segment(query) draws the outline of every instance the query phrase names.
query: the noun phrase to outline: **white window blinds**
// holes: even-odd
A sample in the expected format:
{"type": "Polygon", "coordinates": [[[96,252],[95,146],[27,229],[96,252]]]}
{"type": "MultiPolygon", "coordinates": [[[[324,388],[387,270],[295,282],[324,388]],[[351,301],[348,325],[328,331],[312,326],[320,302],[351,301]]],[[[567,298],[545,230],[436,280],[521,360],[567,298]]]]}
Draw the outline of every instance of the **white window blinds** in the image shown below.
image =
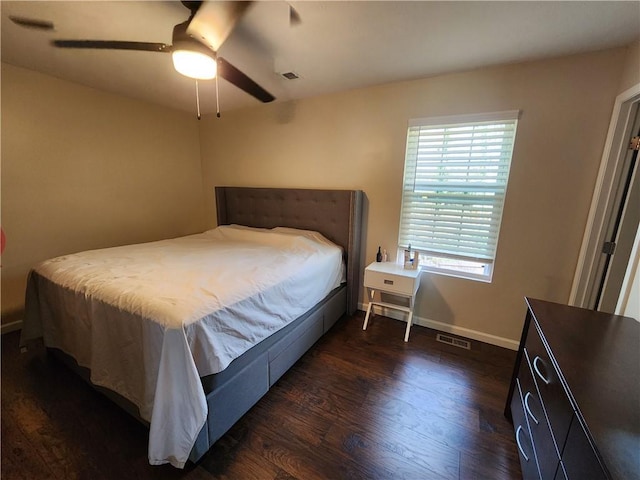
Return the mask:
{"type": "Polygon", "coordinates": [[[409,245],[428,254],[491,263],[495,256],[519,111],[511,111],[467,116],[418,119],[409,122],[405,163],[404,184],[398,245],[405,248],[409,245]]]}

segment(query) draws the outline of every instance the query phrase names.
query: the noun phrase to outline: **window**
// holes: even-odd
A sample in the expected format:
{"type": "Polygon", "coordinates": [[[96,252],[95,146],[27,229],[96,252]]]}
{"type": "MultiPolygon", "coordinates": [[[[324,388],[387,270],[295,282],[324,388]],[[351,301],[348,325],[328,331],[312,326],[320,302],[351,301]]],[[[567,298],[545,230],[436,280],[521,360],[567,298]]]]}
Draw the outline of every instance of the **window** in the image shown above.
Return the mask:
{"type": "Polygon", "coordinates": [[[486,281],[491,281],[506,191],[519,111],[475,115],[416,119],[409,122],[406,151],[401,214],[398,245],[401,250],[410,247],[420,252],[420,263],[426,270],[486,281]]]}

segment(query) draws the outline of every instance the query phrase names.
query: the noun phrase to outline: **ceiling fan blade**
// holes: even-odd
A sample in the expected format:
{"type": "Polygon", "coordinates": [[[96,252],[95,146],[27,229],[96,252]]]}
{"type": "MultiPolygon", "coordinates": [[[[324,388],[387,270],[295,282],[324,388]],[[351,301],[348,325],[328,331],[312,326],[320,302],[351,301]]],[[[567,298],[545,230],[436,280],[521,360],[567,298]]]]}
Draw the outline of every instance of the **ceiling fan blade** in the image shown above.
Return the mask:
{"type": "Polygon", "coordinates": [[[195,14],[200,7],[203,2],[203,0],[182,0],[181,3],[190,10],[192,15],[196,15],[195,14]]]}
{"type": "Polygon", "coordinates": [[[221,46],[228,37],[237,23],[252,3],[251,1],[208,1],[202,3],[193,16],[187,29],[187,33],[205,43],[212,49],[217,52],[221,46]]]}
{"type": "Polygon", "coordinates": [[[289,5],[289,25],[292,26],[296,26],[300,24],[301,24],[302,20],[300,15],[296,9],[290,4],[289,5]]]}
{"type": "Polygon", "coordinates": [[[171,46],[163,43],[142,42],[124,41],[98,40],[53,40],[52,44],[57,47],[64,48],[87,49],[106,49],[127,50],[142,51],[165,52],[171,52],[171,46]]]}
{"type": "Polygon", "coordinates": [[[23,27],[36,29],[41,30],[46,30],[50,31],[54,30],[54,26],[52,22],[48,21],[41,20],[15,16],[9,16],[10,20],[16,24],[23,27]]]}
{"type": "Polygon", "coordinates": [[[223,58],[218,57],[218,74],[223,78],[242,90],[259,100],[265,103],[275,100],[275,97],[265,90],[245,74],[239,70],[223,58]]]}

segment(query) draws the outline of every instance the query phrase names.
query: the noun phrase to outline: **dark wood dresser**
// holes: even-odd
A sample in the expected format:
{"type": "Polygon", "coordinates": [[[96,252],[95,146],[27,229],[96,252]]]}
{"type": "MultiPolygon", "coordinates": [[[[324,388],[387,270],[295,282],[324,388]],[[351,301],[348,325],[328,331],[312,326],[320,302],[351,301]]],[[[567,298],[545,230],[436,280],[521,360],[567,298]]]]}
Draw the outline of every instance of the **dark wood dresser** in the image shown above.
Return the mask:
{"type": "Polygon", "coordinates": [[[561,480],[640,479],[640,324],[633,319],[534,299],[526,298],[527,312],[504,414],[513,421],[524,479],[561,480]]]}

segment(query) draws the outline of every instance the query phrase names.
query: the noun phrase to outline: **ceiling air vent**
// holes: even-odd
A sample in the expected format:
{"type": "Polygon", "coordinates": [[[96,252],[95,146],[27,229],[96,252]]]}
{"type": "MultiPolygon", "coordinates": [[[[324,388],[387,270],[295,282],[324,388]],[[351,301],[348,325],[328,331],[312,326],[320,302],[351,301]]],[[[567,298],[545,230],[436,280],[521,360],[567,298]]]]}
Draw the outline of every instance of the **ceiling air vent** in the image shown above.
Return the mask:
{"type": "Polygon", "coordinates": [[[288,71],[290,72],[285,72],[280,74],[285,78],[289,80],[294,80],[299,78],[299,75],[292,71],[288,71]]]}
{"type": "Polygon", "coordinates": [[[451,345],[469,350],[471,349],[471,343],[467,340],[465,340],[442,334],[438,333],[436,337],[437,342],[445,343],[451,345]]]}

